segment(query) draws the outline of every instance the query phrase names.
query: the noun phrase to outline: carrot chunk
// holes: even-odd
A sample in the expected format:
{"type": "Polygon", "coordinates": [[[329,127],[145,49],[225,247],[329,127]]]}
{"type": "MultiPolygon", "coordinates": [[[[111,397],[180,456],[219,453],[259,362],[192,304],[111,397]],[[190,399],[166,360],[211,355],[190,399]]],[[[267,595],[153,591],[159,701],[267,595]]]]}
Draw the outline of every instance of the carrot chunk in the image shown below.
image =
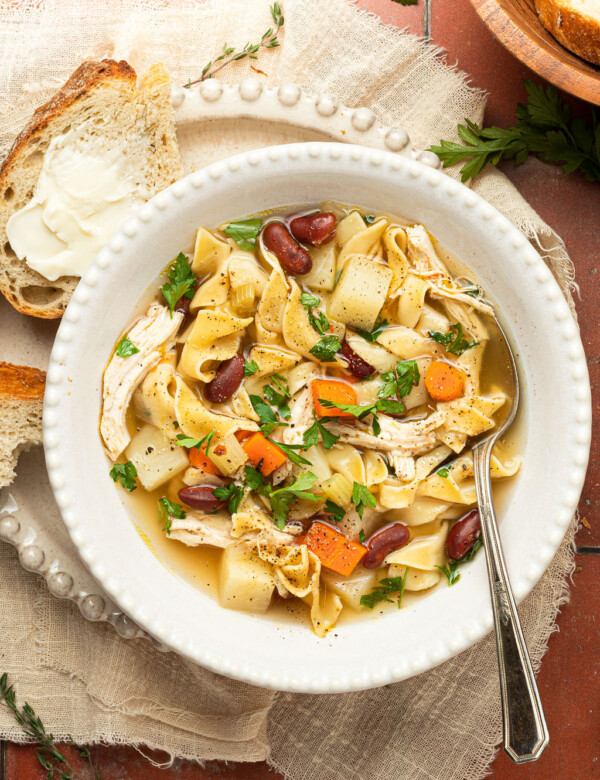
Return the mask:
{"type": "Polygon", "coordinates": [[[429,366],[425,378],[425,386],[431,398],[435,400],[444,401],[450,401],[458,398],[463,395],[464,389],[464,373],[455,367],[443,361],[432,361],[429,366]]]}
{"type": "Polygon", "coordinates": [[[190,463],[193,467],[201,470],[207,473],[219,476],[220,472],[217,468],[207,456],[206,451],[206,444],[200,449],[194,447],[189,450],[190,463]]]}
{"type": "Polygon", "coordinates": [[[254,467],[259,469],[263,476],[267,476],[280,466],[286,461],[286,455],[274,444],[265,438],[262,432],[256,432],[243,442],[242,446],[248,457],[250,464],[254,467]]]}
{"type": "Polygon", "coordinates": [[[349,418],[355,417],[348,412],[332,408],[327,408],[320,403],[319,399],[323,399],[329,401],[339,404],[352,405],[356,404],[356,394],[353,388],[345,382],[328,380],[322,380],[316,379],[312,381],[312,390],[314,406],[316,415],[320,418],[330,416],[349,418]]]}
{"type": "Polygon", "coordinates": [[[366,547],[359,543],[348,539],[341,533],[327,525],[318,521],[313,523],[306,534],[305,541],[309,550],[315,553],[325,567],[343,576],[349,576],[366,553],[366,547]]]}

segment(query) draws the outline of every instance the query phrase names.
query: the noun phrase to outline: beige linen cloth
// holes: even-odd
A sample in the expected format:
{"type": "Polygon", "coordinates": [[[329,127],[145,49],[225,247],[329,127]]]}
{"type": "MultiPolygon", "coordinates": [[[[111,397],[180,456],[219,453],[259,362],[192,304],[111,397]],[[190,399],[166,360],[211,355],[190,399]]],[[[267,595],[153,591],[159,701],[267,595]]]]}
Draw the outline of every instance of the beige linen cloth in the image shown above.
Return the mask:
{"type": "MultiPolygon", "coordinates": [[[[492,636],[437,668],[412,679],[380,689],[343,695],[292,695],[263,690],[216,675],[170,653],[160,654],[146,640],[124,641],[108,625],[87,623],[73,604],[50,597],[44,582],[22,569],[12,548],[0,543],[0,670],[8,671],[21,700],[29,700],[55,735],[70,735],[80,743],[107,741],[164,749],[169,755],[195,759],[266,760],[292,780],[474,780],[484,775],[502,734],[495,649],[492,636]]],[[[258,39],[270,24],[267,0],[210,0],[161,2],[157,0],[22,0],[0,0],[0,158],[33,110],[60,85],[85,56],[126,57],[139,72],[154,61],[163,60],[177,84],[198,76],[204,64],[227,43],[238,46],[258,39]]],[[[419,147],[456,137],[456,126],[465,116],[481,122],[485,96],[468,87],[463,75],[446,66],[438,51],[358,10],[347,0],[282,0],[286,22],[280,48],[262,53],[257,66],[268,73],[267,83],[296,82],[309,92],[331,91],[349,106],[371,106],[383,122],[405,127],[419,147]]],[[[489,171],[473,186],[526,233],[557,276],[570,303],[573,268],[560,239],[539,218],[501,173],[489,171]]],[[[568,597],[567,577],[573,567],[571,530],[539,585],[519,609],[535,669],[539,668],[559,607],[568,597]]],[[[219,158],[248,145],[243,130],[220,128],[218,138],[204,127],[205,158],[219,158]]],[[[15,741],[23,737],[9,714],[0,707],[0,735],[15,741]]],[[[247,60],[223,71],[222,77],[233,82],[252,74],[247,60]]],[[[267,127],[251,143],[265,145],[282,139],[267,127]]]]}

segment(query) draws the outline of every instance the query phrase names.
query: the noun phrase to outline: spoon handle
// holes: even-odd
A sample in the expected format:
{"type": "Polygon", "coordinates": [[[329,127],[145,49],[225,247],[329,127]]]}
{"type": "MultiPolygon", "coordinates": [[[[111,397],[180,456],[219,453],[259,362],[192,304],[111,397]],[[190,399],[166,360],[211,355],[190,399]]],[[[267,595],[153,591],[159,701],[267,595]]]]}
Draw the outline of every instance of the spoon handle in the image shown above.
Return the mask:
{"type": "Polygon", "coordinates": [[[478,498],[483,540],[485,549],[493,611],[498,659],[503,718],[503,741],[505,751],[516,764],[525,763],[539,759],[549,741],[549,735],[537,687],[508,577],[500,540],[494,506],[490,474],[490,459],[494,440],[491,439],[473,447],[475,485],[478,498]]]}

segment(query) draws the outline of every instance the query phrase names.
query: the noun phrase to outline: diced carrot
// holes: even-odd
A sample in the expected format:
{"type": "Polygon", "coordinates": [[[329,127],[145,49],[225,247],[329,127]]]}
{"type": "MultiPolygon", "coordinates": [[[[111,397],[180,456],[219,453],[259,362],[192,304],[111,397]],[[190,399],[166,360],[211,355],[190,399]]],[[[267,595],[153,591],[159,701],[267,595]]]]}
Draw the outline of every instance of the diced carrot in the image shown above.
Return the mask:
{"type": "Polygon", "coordinates": [[[359,543],[348,539],[335,529],[319,521],[313,523],[306,534],[305,541],[309,549],[317,555],[323,566],[343,576],[349,576],[366,553],[366,547],[359,543]]]}
{"type": "Polygon", "coordinates": [[[206,445],[203,445],[201,449],[194,447],[189,450],[190,463],[193,467],[201,470],[207,473],[219,476],[220,472],[217,468],[207,456],[206,451],[206,445]]]}
{"type": "Polygon", "coordinates": [[[242,443],[242,447],[246,453],[250,463],[253,467],[258,468],[260,463],[260,471],[263,476],[267,476],[286,461],[286,455],[274,444],[265,438],[262,432],[256,432],[242,443]]]}
{"type": "Polygon", "coordinates": [[[464,389],[464,373],[454,366],[442,361],[432,361],[429,366],[425,378],[425,385],[428,392],[432,399],[442,401],[450,401],[458,398],[463,395],[464,389]]]}
{"type": "Polygon", "coordinates": [[[315,412],[318,418],[329,416],[351,418],[355,417],[348,412],[323,406],[318,399],[322,399],[339,404],[352,405],[356,404],[356,394],[353,388],[345,382],[330,380],[322,380],[316,379],[312,381],[312,390],[315,412]]]}
{"type": "Polygon", "coordinates": [[[251,436],[253,432],[244,430],[240,430],[235,432],[235,437],[238,441],[239,442],[243,442],[243,441],[251,436]]]}

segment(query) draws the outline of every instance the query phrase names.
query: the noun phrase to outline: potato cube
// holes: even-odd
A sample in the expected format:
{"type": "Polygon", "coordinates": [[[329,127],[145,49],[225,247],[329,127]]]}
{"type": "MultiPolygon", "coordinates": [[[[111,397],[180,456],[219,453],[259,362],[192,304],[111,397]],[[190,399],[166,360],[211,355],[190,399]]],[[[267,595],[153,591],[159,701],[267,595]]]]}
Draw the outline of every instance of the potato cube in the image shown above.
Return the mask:
{"type": "Polygon", "coordinates": [[[222,607],[252,612],[264,612],[268,609],[276,582],[274,573],[271,565],[259,557],[255,549],[250,548],[246,543],[229,545],[223,552],[220,567],[220,602],[222,607]]]}
{"type": "Polygon", "coordinates": [[[386,298],[393,274],[390,268],[363,255],[353,255],[344,266],[339,280],[331,295],[328,306],[328,312],[329,316],[342,322],[364,330],[372,330],[386,298]]]}
{"type": "Polygon", "coordinates": [[[168,481],[184,470],[189,466],[189,460],[183,449],[169,440],[160,429],[152,425],[145,425],[134,436],[125,451],[126,458],[134,464],[140,481],[145,490],[151,491],[168,481]]]}

